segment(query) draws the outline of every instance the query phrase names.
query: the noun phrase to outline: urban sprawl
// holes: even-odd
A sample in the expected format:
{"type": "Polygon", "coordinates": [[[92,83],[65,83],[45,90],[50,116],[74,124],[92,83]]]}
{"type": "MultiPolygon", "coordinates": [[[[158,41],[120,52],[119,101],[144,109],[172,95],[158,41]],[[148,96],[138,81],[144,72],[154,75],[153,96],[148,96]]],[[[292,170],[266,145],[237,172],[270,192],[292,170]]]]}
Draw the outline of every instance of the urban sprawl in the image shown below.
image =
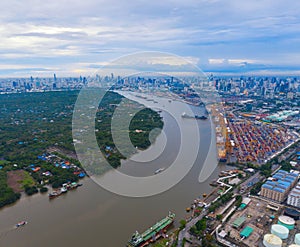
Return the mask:
{"type": "Polygon", "coordinates": [[[300,77],[218,77],[211,75],[204,81],[196,77],[189,77],[178,79],[174,77],[134,77],[122,78],[116,75],[73,78],[59,78],[55,75],[51,78],[20,78],[0,79],[0,90],[1,94],[27,92],[36,92],[68,90],[77,90],[89,85],[95,85],[99,82],[111,83],[110,89],[130,91],[136,94],[140,93],[151,100],[151,94],[185,102],[192,105],[205,107],[210,120],[214,123],[215,128],[218,162],[225,163],[231,168],[220,173],[218,179],[211,181],[212,191],[197,198],[186,207],[186,219],[176,219],[179,223],[180,227],[168,231],[167,227],[173,222],[175,215],[171,214],[156,224],[157,232],[150,228],[143,234],[136,233],[128,243],[128,246],[237,246],[262,246],[271,247],[289,246],[293,247],[300,246],[300,137],[299,133],[300,125],[300,77]],[[210,93],[218,96],[218,102],[211,101],[210,93]],[[200,96],[202,92],[206,93],[204,98],[200,96]]]}

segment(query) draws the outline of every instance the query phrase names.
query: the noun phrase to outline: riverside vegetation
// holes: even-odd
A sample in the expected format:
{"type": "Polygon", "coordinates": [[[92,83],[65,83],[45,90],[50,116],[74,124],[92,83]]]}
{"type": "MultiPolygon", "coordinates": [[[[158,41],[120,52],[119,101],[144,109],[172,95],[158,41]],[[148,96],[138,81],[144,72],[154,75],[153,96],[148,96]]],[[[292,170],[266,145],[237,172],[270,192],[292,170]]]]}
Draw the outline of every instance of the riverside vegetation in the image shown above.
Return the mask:
{"type": "MultiPolygon", "coordinates": [[[[39,156],[48,152],[51,147],[55,149],[54,154],[63,160],[67,160],[81,169],[80,163],[76,158],[72,135],[72,119],[73,111],[79,91],[59,91],[57,92],[25,93],[4,94],[0,96],[0,207],[14,202],[20,198],[20,193],[9,187],[7,183],[7,175],[9,171],[22,170],[27,172],[33,180],[33,184],[20,181],[21,188],[28,194],[32,194],[38,191],[44,192],[48,191],[44,185],[45,183],[57,187],[68,181],[77,181],[79,178],[74,173],[72,169],[64,169],[55,166],[48,161],[42,159],[38,159],[39,156]],[[49,171],[53,176],[45,178],[42,173],[49,171]],[[33,172],[33,167],[39,167],[39,171],[33,172]]],[[[96,135],[99,147],[113,168],[117,168],[121,163],[121,159],[126,159],[118,150],[114,144],[111,132],[111,118],[116,108],[124,97],[114,92],[107,92],[101,102],[98,109],[95,120],[97,130],[96,135]]],[[[141,109],[133,118],[130,123],[129,130],[129,135],[133,145],[140,149],[145,149],[150,146],[149,135],[150,131],[155,128],[163,128],[163,123],[161,117],[157,112],[147,108],[142,109],[140,105],[133,101],[129,102],[133,106],[141,109]]]]}

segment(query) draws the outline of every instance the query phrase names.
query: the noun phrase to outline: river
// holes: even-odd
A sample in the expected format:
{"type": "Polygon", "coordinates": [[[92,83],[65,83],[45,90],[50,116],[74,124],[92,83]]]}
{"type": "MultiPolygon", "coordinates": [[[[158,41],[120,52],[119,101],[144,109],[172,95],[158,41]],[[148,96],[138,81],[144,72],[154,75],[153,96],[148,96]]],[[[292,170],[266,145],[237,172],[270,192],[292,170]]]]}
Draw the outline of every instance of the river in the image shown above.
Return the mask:
{"type": "MultiPolygon", "coordinates": [[[[100,247],[124,247],[129,238],[135,230],[143,231],[150,226],[165,216],[171,211],[176,213],[176,219],[175,226],[186,215],[185,210],[195,198],[212,190],[209,183],[216,178],[219,172],[227,168],[221,164],[203,184],[198,182],[199,173],[204,162],[211,136],[211,128],[208,120],[185,119],[177,122],[187,127],[193,121],[198,121],[201,140],[200,150],[195,164],[184,179],[169,190],[158,195],[144,198],[131,198],[117,195],[103,189],[88,177],[82,181],[83,186],[62,196],[49,201],[48,196],[38,194],[30,197],[24,196],[14,205],[0,209],[0,247],[39,247],[68,246],[79,247],[83,246],[100,247]],[[30,222],[25,226],[17,229],[13,227],[20,220],[26,220],[30,222]]],[[[178,127],[173,117],[166,112],[161,111],[164,121],[164,132],[156,140],[149,149],[133,156],[131,160],[122,162],[122,166],[119,170],[127,174],[138,176],[152,175],[156,169],[168,166],[176,156],[180,145],[180,139],[178,135],[178,127]],[[163,154],[153,160],[148,158],[162,148],[166,144],[163,154]],[[137,161],[141,161],[145,159],[142,166],[137,166],[137,161]]],[[[170,106],[181,112],[186,106],[182,102],[169,102],[170,106]]],[[[114,170],[105,175],[113,178],[114,170]]],[[[191,107],[196,111],[204,109],[191,107]]],[[[188,162],[189,153],[185,155],[188,162]]],[[[156,104],[161,105],[162,101],[156,104]]]]}

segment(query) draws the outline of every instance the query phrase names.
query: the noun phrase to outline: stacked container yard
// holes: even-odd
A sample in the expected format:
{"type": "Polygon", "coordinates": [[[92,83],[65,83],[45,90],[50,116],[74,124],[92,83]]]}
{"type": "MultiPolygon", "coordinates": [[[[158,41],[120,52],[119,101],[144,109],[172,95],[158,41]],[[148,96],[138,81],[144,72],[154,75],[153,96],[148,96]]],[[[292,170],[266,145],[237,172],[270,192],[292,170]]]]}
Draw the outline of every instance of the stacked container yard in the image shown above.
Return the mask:
{"type": "Polygon", "coordinates": [[[237,158],[239,162],[245,163],[248,162],[263,163],[266,159],[285,147],[285,146],[289,144],[293,138],[285,129],[275,128],[271,125],[261,124],[255,124],[249,121],[241,121],[239,122],[229,122],[230,131],[229,134],[230,143],[233,148],[234,153],[237,158]]]}

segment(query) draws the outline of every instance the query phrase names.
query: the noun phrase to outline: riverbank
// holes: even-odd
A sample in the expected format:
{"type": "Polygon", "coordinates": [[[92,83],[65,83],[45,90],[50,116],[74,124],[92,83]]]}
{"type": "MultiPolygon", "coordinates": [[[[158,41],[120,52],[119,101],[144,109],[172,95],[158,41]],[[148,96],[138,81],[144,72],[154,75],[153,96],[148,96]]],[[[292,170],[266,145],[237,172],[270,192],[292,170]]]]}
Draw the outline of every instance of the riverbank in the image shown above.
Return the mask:
{"type": "MultiPolygon", "coordinates": [[[[29,94],[9,94],[1,95],[0,100],[1,104],[5,106],[1,111],[1,128],[0,137],[2,141],[2,145],[0,145],[0,161],[1,183],[3,192],[0,198],[0,207],[17,201],[21,195],[19,192],[25,191],[28,195],[36,194],[39,190],[43,193],[47,191],[46,185],[56,188],[61,187],[63,183],[76,182],[87,174],[84,170],[77,158],[74,147],[75,140],[73,140],[72,133],[72,117],[74,107],[79,91],[71,91],[45,92],[29,94]]],[[[97,112],[96,121],[96,129],[102,131],[97,131],[96,135],[100,149],[114,168],[120,166],[121,160],[126,158],[117,150],[113,143],[110,126],[111,117],[118,104],[124,97],[120,95],[112,92],[107,92],[101,103],[97,112]]],[[[146,109],[142,112],[139,112],[134,118],[130,126],[129,134],[135,146],[141,149],[147,149],[151,144],[148,138],[150,131],[154,128],[162,128],[163,124],[161,117],[158,113],[150,109],[146,109]]],[[[130,102],[128,107],[137,108],[141,106],[135,102],[130,102]]],[[[153,134],[152,138],[157,137],[153,134]]]]}
{"type": "MultiPolygon", "coordinates": [[[[202,168],[207,150],[207,143],[211,140],[210,126],[205,120],[198,125],[201,138],[200,153],[191,170],[179,183],[166,192],[152,197],[138,198],[129,198],[116,195],[105,190],[88,178],[83,179],[84,186],[80,188],[49,202],[46,195],[37,194],[30,197],[22,197],[20,201],[12,207],[6,207],[0,210],[0,245],[17,247],[26,246],[43,246],[48,247],[65,245],[77,247],[85,245],[118,246],[124,246],[132,234],[136,230],[146,229],[156,221],[164,217],[170,210],[176,214],[176,219],[174,227],[179,227],[179,219],[184,219],[186,214],[185,209],[194,199],[204,193],[208,194],[211,189],[209,185],[210,181],[216,179],[221,171],[227,168],[223,165],[218,166],[207,181],[199,183],[198,178],[199,172],[202,168]],[[19,231],[4,232],[20,220],[25,220],[30,223],[19,231]],[[47,224],[45,231],[40,231],[40,226],[47,224]],[[49,243],[49,235],[54,237],[49,243]],[[74,234],[81,237],[74,239],[74,234]]],[[[153,175],[156,170],[162,167],[167,167],[177,156],[177,151],[180,146],[180,136],[172,117],[163,111],[159,114],[163,117],[164,124],[162,132],[147,150],[140,151],[127,160],[123,161],[119,170],[124,173],[139,176],[153,175]],[[144,165],[138,165],[135,161],[140,161],[144,165]],[[159,150],[164,150],[158,158],[159,150]]],[[[179,102],[170,102],[166,99],[153,104],[169,107],[178,112],[178,124],[189,130],[192,121],[181,121],[181,115],[186,104],[179,102]]],[[[182,164],[188,164],[191,150],[186,148],[182,164]]],[[[118,186],[118,182],[114,177],[113,168],[110,172],[110,181],[114,181],[118,186]]]]}

